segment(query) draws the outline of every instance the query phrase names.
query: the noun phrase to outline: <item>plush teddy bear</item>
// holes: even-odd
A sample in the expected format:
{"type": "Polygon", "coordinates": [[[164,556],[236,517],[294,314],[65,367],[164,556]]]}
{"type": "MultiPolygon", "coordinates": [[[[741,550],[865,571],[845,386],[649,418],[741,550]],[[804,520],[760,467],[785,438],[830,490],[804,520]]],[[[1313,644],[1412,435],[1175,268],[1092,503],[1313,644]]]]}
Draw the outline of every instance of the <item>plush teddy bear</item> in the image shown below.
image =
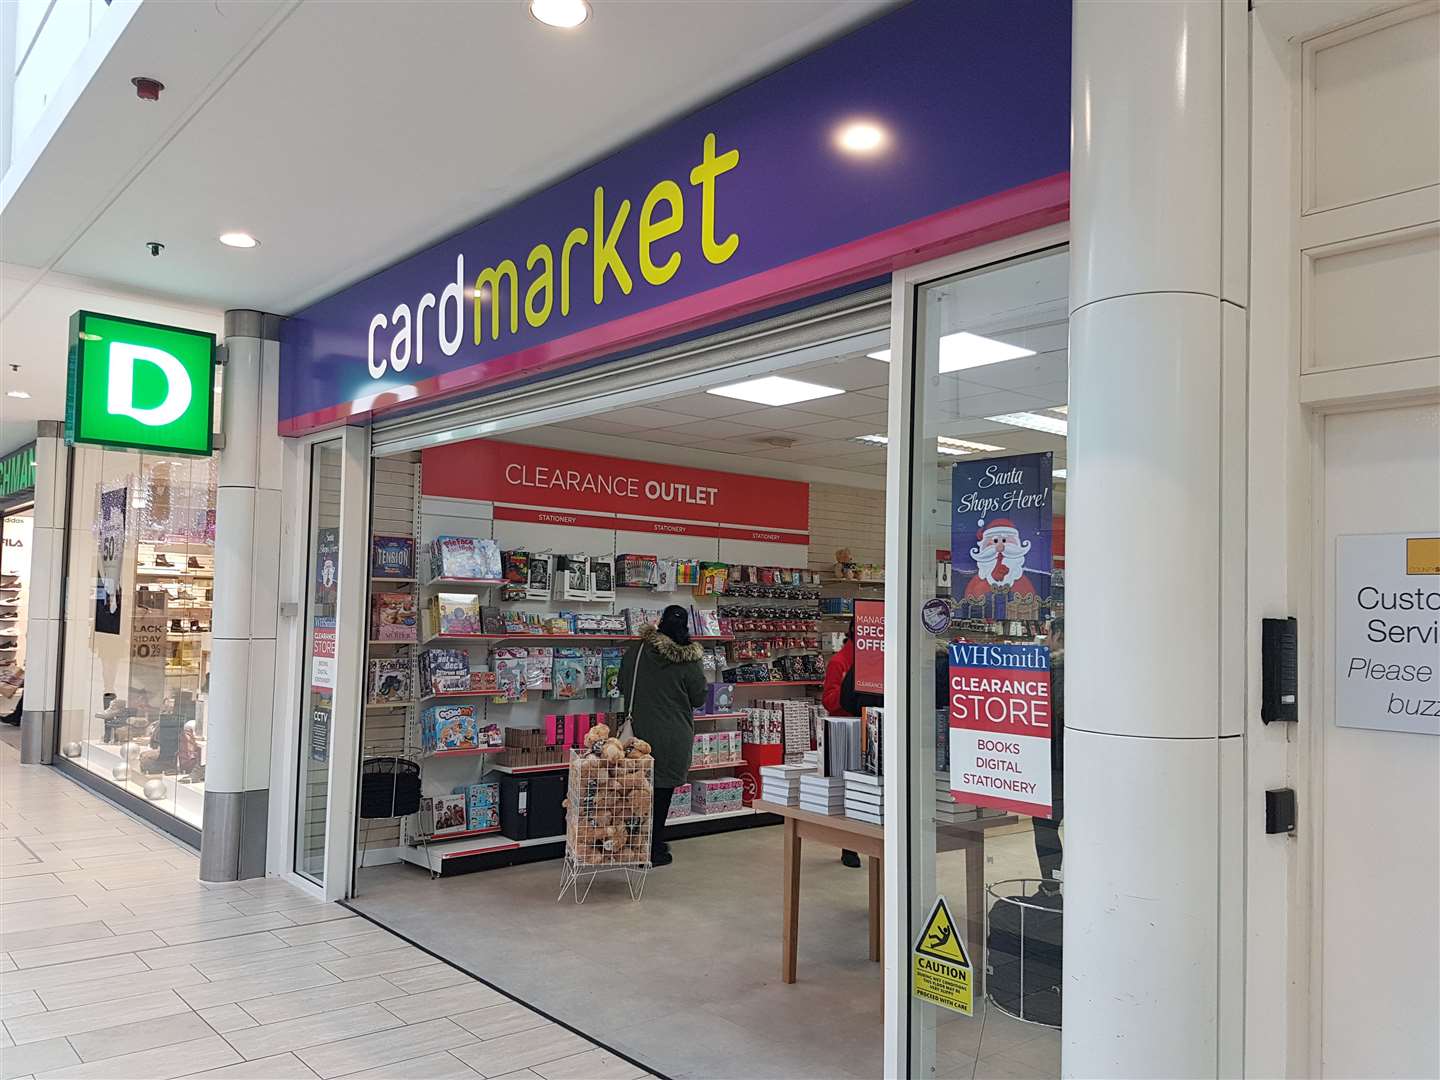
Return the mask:
{"type": "Polygon", "coordinates": [[[640,739],[633,739],[627,749],[627,756],[632,759],[641,759],[650,757],[652,752],[651,744],[644,740],[640,739]]]}
{"type": "Polygon", "coordinates": [[[618,739],[606,739],[601,745],[601,755],[607,761],[617,761],[625,757],[625,751],[618,739]]]}
{"type": "Polygon", "coordinates": [[[592,748],[599,744],[602,744],[610,738],[610,730],[607,724],[597,724],[589,729],[582,738],[585,747],[592,748]]]}

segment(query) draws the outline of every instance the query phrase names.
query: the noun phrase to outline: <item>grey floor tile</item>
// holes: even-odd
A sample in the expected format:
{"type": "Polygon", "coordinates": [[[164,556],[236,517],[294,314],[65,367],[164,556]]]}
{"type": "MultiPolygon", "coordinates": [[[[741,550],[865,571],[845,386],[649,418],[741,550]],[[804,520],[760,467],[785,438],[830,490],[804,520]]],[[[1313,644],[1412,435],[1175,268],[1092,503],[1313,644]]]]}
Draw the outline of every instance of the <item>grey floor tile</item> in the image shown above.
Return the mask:
{"type": "Polygon", "coordinates": [[[221,938],[213,940],[144,951],[136,955],[148,966],[154,968],[184,964],[195,964],[204,972],[203,961],[239,956],[249,958],[257,954],[286,948],[286,943],[267,933],[257,933],[242,936],[221,938]]]}
{"type": "Polygon", "coordinates": [[[391,1064],[431,1053],[469,1045],[475,1041],[471,1034],[449,1020],[440,1018],[413,1025],[297,1050],[296,1055],[323,1080],[367,1069],[391,1064]]]}
{"type": "Polygon", "coordinates": [[[287,1053],[243,1062],[192,1075],[187,1080],[314,1080],[315,1076],[294,1054],[287,1053]]]}
{"type": "Polygon", "coordinates": [[[312,924],[350,917],[354,914],[337,903],[327,903],[318,907],[306,907],[286,910],[290,920],[298,925],[307,924],[312,924]]]}
{"type": "Polygon", "coordinates": [[[86,1062],[115,1057],[202,1038],[213,1033],[200,1017],[192,1013],[164,1016],[149,1020],[137,1021],[127,1016],[123,1007],[112,1009],[113,1026],[68,1037],[81,1060],[86,1062]]]}
{"type": "Polygon", "coordinates": [[[0,973],[13,971],[17,968],[9,957],[8,953],[0,952],[0,973]]]}
{"type": "Polygon", "coordinates": [[[5,990],[35,989],[40,992],[53,987],[145,971],[147,967],[133,953],[92,960],[85,960],[8,972],[5,981],[5,990]]]}
{"type": "Polygon", "coordinates": [[[454,1055],[484,1076],[491,1077],[527,1068],[531,1068],[593,1049],[594,1044],[554,1024],[498,1038],[455,1050],[454,1055]]]}
{"type": "Polygon", "coordinates": [[[145,932],[120,936],[102,937],[65,944],[48,945],[43,947],[12,950],[10,954],[17,967],[24,969],[78,961],[90,960],[115,955],[135,953],[162,945],[161,941],[153,932],[145,932]]]}
{"type": "Polygon", "coordinates": [[[226,900],[197,897],[188,897],[177,903],[147,907],[142,906],[137,913],[129,904],[124,904],[127,915],[110,917],[105,924],[116,934],[130,933],[147,930],[164,930],[192,924],[233,919],[244,917],[226,900]]]}
{"type": "Polygon", "coordinates": [[[401,1026],[400,1021],[377,1004],[365,1004],[310,1017],[283,1021],[233,1033],[227,1039],[247,1060],[296,1050],[401,1026]]]}
{"type": "Polygon", "coordinates": [[[30,1075],[81,1062],[79,1057],[65,1038],[59,1037],[39,1042],[9,1047],[0,1056],[0,1080],[12,1080],[17,1077],[30,1075]]]}
{"type": "Polygon", "coordinates": [[[525,1069],[505,1074],[500,1077],[494,1078],[494,1080],[542,1080],[539,1074],[530,1069],[525,1069]]]}
{"type": "MultiPolygon", "coordinates": [[[[104,1002],[37,1014],[6,1021],[6,1028],[17,1045],[63,1036],[68,1037],[116,1025],[118,1009],[115,1004],[104,1002]]],[[[130,1023],[189,1012],[188,1007],[172,990],[159,992],[123,999],[123,1018],[130,1023]]]]}
{"type": "Polygon", "coordinates": [[[374,954],[392,949],[408,947],[408,943],[404,939],[382,930],[375,930],[370,933],[331,940],[329,943],[347,956],[358,956],[374,954]]]}
{"type": "Polygon", "coordinates": [[[212,1069],[238,1061],[240,1057],[220,1036],[210,1035],[200,1039],[35,1074],[37,1080],[169,1080],[192,1072],[212,1069]]]}
{"type": "Polygon", "coordinates": [[[375,955],[354,957],[326,962],[325,966],[340,978],[348,980],[365,976],[412,969],[430,961],[430,957],[416,948],[391,949],[375,955]]]}
{"type": "Polygon", "coordinates": [[[237,1004],[231,1003],[200,1010],[197,1014],[218,1034],[223,1034],[256,1026],[258,1022],[237,1004]]]}
{"type": "Polygon", "coordinates": [[[325,901],[301,895],[283,896],[251,897],[247,895],[243,898],[235,897],[230,902],[239,914],[252,915],[270,912],[299,910],[306,912],[328,906],[325,901]]]}
{"type": "Polygon", "coordinates": [[[285,927],[293,925],[283,913],[271,912],[265,914],[213,920],[195,923],[190,923],[155,931],[167,945],[181,945],[221,938],[232,937],[285,927]]]}
{"type": "Polygon", "coordinates": [[[232,978],[222,978],[202,984],[181,988],[177,992],[191,1008],[200,1009],[313,987],[336,983],[337,979],[322,967],[314,964],[291,965],[280,963],[268,972],[232,978]]]}
{"type": "Polygon", "coordinates": [[[344,955],[326,943],[320,942],[314,944],[260,952],[259,956],[244,954],[231,955],[196,962],[195,967],[210,979],[232,978],[264,973],[273,970],[279,965],[298,965],[343,959],[344,955]]]}
{"type": "Polygon", "coordinates": [[[345,1075],[344,1080],[411,1080],[422,1077],[426,1080],[474,1080],[480,1075],[449,1053],[443,1051],[422,1057],[409,1059],[345,1075]]]}
{"type": "Polygon", "coordinates": [[[47,1009],[53,1010],[106,1001],[116,1001],[157,991],[198,984],[206,981],[202,974],[189,965],[157,970],[145,969],[142,964],[139,970],[121,976],[77,982],[42,988],[38,992],[47,1009]]]}
{"type": "MultiPolygon", "coordinates": [[[[18,931],[0,933],[0,951],[8,952],[15,949],[31,949],[113,936],[113,932],[97,916],[93,921],[72,923],[59,927],[38,930],[18,931]]],[[[0,917],[0,928],[6,928],[6,922],[0,917]]]]}
{"type": "Polygon", "coordinates": [[[483,984],[472,981],[467,984],[400,996],[383,1002],[385,1007],[408,1025],[444,1016],[452,1016],[508,1001],[504,996],[483,984]]]}
{"type": "Polygon", "coordinates": [[[507,1001],[503,1003],[452,1016],[455,1021],[480,1039],[489,1039],[551,1024],[550,1020],[521,1004],[507,1001]]]}
{"type": "Polygon", "coordinates": [[[597,1048],[568,1057],[533,1066],[533,1071],[548,1080],[637,1080],[647,1074],[645,1070],[606,1050],[597,1048]]]}
{"type": "Polygon", "coordinates": [[[438,962],[433,962],[408,970],[388,972],[385,977],[399,989],[408,993],[416,993],[448,986],[458,985],[472,981],[468,975],[449,965],[438,962]]]}
{"type": "Polygon", "coordinates": [[[45,1011],[45,1005],[34,991],[28,990],[8,991],[0,992],[0,1020],[22,1017],[32,1013],[45,1011]]]}
{"type": "MultiPolygon", "coordinates": [[[[376,928],[373,923],[353,916],[343,917],[275,931],[275,935],[291,945],[297,945],[334,940],[339,938],[364,935],[373,932],[376,928]]],[[[294,917],[293,911],[289,916],[293,921],[294,917]]]]}
{"type": "Polygon", "coordinates": [[[358,980],[253,999],[242,1003],[243,1009],[259,1023],[266,1024],[288,1019],[296,1019],[361,1004],[366,1004],[400,996],[404,993],[383,977],[373,976],[358,980]]]}

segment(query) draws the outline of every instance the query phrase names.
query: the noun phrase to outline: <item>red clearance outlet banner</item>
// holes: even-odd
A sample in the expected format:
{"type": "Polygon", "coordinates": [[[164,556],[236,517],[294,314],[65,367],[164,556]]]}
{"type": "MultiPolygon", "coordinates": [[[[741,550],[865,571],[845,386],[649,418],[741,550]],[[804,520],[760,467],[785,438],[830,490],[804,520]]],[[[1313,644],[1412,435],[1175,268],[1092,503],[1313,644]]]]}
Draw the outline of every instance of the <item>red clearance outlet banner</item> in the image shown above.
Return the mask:
{"type": "Polygon", "coordinates": [[[720,535],[719,526],[752,526],[762,530],[779,530],[775,542],[806,543],[808,526],[809,486],[801,482],[720,472],[483,439],[422,450],[422,494],[476,500],[521,507],[540,507],[581,513],[631,515],[639,521],[606,523],[611,527],[652,532],[648,522],[659,519],[714,525],[713,535],[720,535]]]}
{"type": "Polygon", "coordinates": [[[1048,647],[1036,645],[952,643],[949,647],[950,789],[956,801],[1039,817],[1050,817],[1052,806],[1050,657],[1048,647]]]}
{"type": "Polygon", "coordinates": [[[854,672],[856,693],[884,694],[884,667],[885,649],[884,626],[884,601],[866,600],[857,600],[854,605],[855,638],[855,661],[854,672]]]}

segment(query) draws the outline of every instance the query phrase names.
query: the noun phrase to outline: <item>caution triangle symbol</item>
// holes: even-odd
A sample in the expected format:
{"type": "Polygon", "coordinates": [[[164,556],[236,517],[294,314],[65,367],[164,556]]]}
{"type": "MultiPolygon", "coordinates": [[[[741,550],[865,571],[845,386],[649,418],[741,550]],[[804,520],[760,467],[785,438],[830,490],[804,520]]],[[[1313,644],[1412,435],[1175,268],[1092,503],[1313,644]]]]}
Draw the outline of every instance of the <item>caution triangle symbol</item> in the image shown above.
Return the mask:
{"type": "Polygon", "coordinates": [[[942,895],[937,899],[929,917],[915,945],[915,953],[966,967],[971,965],[956,924],[951,915],[942,895]]]}

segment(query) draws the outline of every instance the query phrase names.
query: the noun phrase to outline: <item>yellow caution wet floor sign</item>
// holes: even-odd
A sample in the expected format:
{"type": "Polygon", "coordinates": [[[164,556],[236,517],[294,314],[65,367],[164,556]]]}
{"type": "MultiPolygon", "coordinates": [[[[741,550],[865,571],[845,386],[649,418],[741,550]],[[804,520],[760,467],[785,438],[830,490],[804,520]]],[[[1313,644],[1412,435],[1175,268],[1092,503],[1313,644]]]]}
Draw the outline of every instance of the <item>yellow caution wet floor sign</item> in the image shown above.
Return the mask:
{"type": "Polygon", "coordinates": [[[912,992],[917,998],[969,1016],[973,1014],[973,989],[972,966],[956,922],[952,917],[943,896],[939,896],[914,945],[912,952],[912,992]]]}

